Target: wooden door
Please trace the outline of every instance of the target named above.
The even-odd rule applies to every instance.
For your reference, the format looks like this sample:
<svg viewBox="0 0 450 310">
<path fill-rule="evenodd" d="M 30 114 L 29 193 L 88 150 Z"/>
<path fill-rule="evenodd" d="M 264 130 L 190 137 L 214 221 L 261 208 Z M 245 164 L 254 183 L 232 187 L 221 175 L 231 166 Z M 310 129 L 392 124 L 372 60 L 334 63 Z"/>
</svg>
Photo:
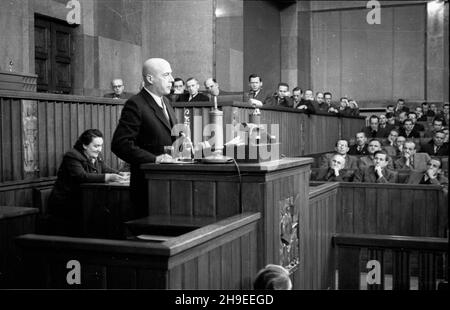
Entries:
<svg viewBox="0 0 450 310">
<path fill-rule="evenodd" d="M 39 17 L 35 17 L 35 62 L 36 74 L 38 75 L 37 90 L 41 92 L 59 93 L 68 94 L 72 92 L 72 70 L 71 66 L 72 58 L 72 28 L 68 26 L 58 22 Z"/>
</svg>

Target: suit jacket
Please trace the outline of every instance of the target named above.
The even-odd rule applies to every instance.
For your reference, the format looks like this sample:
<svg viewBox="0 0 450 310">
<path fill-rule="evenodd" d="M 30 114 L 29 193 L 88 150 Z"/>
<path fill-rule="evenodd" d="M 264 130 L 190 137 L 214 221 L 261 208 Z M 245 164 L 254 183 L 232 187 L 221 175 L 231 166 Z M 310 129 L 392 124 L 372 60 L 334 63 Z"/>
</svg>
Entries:
<svg viewBox="0 0 450 310">
<path fill-rule="evenodd" d="M 436 153 L 434 149 L 434 142 L 432 139 L 430 142 L 423 145 L 422 146 L 421 150 L 423 151 L 421 152 L 425 152 L 432 156 L 448 156 L 449 154 L 449 147 L 448 143 L 444 143 L 439 149 Z"/>
<path fill-rule="evenodd" d="M 417 171 L 413 171 L 406 180 L 405 184 L 430 184 L 448 186 L 448 178 L 441 174 L 440 174 L 434 179 L 428 179 L 425 183 L 424 179 L 425 173 L 423 172 Z"/>
<path fill-rule="evenodd" d="M 114 93 L 109 93 L 104 95 L 105 98 L 109 98 L 122 99 L 128 99 L 132 97 L 133 95 L 132 93 L 126 92 L 121 92 L 123 93 L 119 96 L 118 96 Z"/>
<path fill-rule="evenodd" d="M 358 145 L 356 144 L 354 144 L 350 146 L 348 153 L 350 155 L 367 155 L 369 154 L 368 150 L 368 146 L 366 143 L 364 146 L 361 150 L 358 150 Z"/>
<path fill-rule="evenodd" d="M 398 148 L 390 145 L 385 145 L 387 146 L 383 146 L 383 148 L 388 154 L 388 155 L 392 157 L 393 156 L 399 156 L 401 153 Z"/>
<path fill-rule="evenodd" d="M 313 104 L 316 113 L 325 114 L 329 114 L 328 111 L 329 107 L 327 103 L 324 102 L 320 103 L 316 102 L 318 101 L 314 101 Z"/>
<path fill-rule="evenodd" d="M 385 128 L 378 128 L 378 131 L 373 131 L 371 127 L 369 126 L 365 127 L 362 130 L 365 134 L 368 139 L 375 138 L 384 138 L 388 137 L 390 131 L 389 131 Z"/>
<path fill-rule="evenodd" d="M 357 166 L 358 159 L 355 157 L 347 154 L 345 157 L 346 160 L 345 163 L 344 169 L 355 169 L 359 168 Z M 329 168 L 329 164 L 331 157 L 337 153 L 327 153 L 323 155 L 322 154 L 320 168 Z"/>
<path fill-rule="evenodd" d="M 382 129 L 385 135 L 386 135 L 385 137 L 386 139 L 389 135 L 391 130 L 395 129 L 396 127 L 396 126 L 389 124 L 388 125 L 386 122 L 385 127 L 381 127 L 381 125 L 379 125 L 379 129 Z"/>
<path fill-rule="evenodd" d="M 305 105 L 306 107 L 306 109 L 300 109 L 306 113 L 315 113 L 315 108 L 313 104 L 313 101 L 308 100 L 304 100 L 302 99 L 297 106 L 296 106 L 293 108 L 299 109 L 299 108 L 300 106 Z M 292 101 L 293 103 L 293 98 Z"/>
<path fill-rule="evenodd" d="M 408 139 L 409 138 L 420 138 L 420 134 L 419 131 L 418 131 L 413 128 L 413 129 L 408 135 L 406 132 L 404 128 L 400 128 L 399 132 L 399 136 L 403 136 Z"/>
<path fill-rule="evenodd" d="M 383 177 L 379 179 L 374 169 L 374 166 L 370 166 L 356 171 L 354 177 L 353 182 L 379 183 L 396 183 L 398 178 L 398 173 L 394 171 L 384 168 L 382 171 Z"/>
<path fill-rule="evenodd" d="M 293 107 L 293 103 L 291 98 L 287 97 L 282 98 L 279 104 L 278 101 L 278 96 L 276 95 L 272 96 L 270 96 L 265 99 L 263 103 L 264 105 L 269 106 L 274 106 Z"/>
<path fill-rule="evenodd" d="M 55 233 L 76 236 L 80 235 L 82 227 L 82 215 L 81 192 L 80 185 L 83 183 L 105 183 L 105 173 L 119 173 L 118 171 L 110 168 L 99 157 L 93 164 L 79 149 L 72 149 L 64 154 L 62 162 L 57 173 L 57 179 L 49 197 L 48 206 L 48 212 L 52 223 L 51 233 Z"/>
<path fill-rule="evenodd" d="M 111 147 L 113 153 L 126 162 L 130 164 L 130 189 L 136 217 L 142 217 L 148 214 L 147 182 L 144 177 L 143 173 L 139 168 L 140 164 L 155 162 L 156 157 L 160 155 L 164 152 L 164 146 L 172 145 L 175 140 L 171 135 L 171 129 L 177 122 L 175 114 L 173 109 L 167 98 L 163 97 L 170 120 L 167 120 L 163 111 L 157 104 L 151 95 L 143 88 L 141 92 L 129 99 L 125 104 L 120 117 L 119 122 L 113 136 Z"/>
<path fill-rule="evenodd" d="M 190 95 L 189 93 L 183 94 L 179 96 L 178 101 L 181 102 L 209 102 L 210 100 L 210 98 L 206 95 L 202 93 L 199 92 L 195 97 L 193 97 L 191 101 L 189 101 Z"/>
<path fill-rule="evenodd" d="M 329 168 L 320 168 L 317 174 L 316 181 L 338 182 L 350 182 L 353 177 L 353 173 L 352 170 L 343 169 L 339 172 L 339 176 L 335 176 L 334 171 L 333 169 Z"/>
<path fill-rule="evenodd" d="M 425 171 L 427 168 L 427 163 L 431 158 L 428 153 L 415 153 L 412 159 L 412 165 L 408 166 L 406 164 L 406 158 L 402 156 L 394 162 L 394 165 L 395 169 L 406 170 L 410 170 Z"/>
<path fill-rule="evenodd" d="M 358 169 L 363 169 L 368 167 L 373 166 L 373 161 L 370 157 L 370 155 L 366 156 L 360 157 L 357 165 L 358 167 Z M 393 158 L 389 158 L 387 168 L 391 170 L 395 169 L 394 168 L 394 165 L 392 159 Z"/>
<path fill-rule="evenodd" d="M 256 95 L 254 98 L 253 93 L 252 91 L 251 91 L 244 93 L 243 101 L 247 101 L 251 98 L 258 100 L 264 103 L 264 101 L 266 97 L 264 92 L 262 88 Z"/>
</svg>

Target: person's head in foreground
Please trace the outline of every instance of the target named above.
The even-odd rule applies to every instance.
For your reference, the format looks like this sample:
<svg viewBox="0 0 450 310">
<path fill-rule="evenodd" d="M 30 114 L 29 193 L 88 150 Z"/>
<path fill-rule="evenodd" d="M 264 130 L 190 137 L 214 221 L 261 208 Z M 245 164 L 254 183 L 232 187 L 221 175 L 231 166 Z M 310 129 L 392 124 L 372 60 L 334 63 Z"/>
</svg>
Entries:
<svg viewBox="0 0 450 310">
<path fill-rule="evenodd" d="M 292 290 L 292 284 L 291 280 L 289 276 L 289 272 L 283 267 L 279 265 L 269 264 L 264 268 L 260 270 L 256 276 L 255 280 L 253 285 L 255 290 Z"/>
</svg>

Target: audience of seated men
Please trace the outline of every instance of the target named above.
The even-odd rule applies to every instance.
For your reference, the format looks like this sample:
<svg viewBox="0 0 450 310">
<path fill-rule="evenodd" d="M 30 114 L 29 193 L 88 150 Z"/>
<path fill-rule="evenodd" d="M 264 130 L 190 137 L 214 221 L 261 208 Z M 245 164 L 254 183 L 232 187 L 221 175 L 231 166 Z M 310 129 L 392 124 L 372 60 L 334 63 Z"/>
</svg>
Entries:
<svg viewBox="0 0 450 310">
<path fill-rule="evenodd" d="M 335 152 L 322 155 L 319 167 L 322 168 L 328 168 L 329 166 L 330 160 L 335 153 L 342 155 L 345 159 L 345 164 L 344 168 L 347 169 L 355 169 L 359 166 L 357 166 L 358 159 L 355 157 L 347 154 L 349 150 L 348 141 L 346 140 L 338 140 L 336 143 L 335 148 Z"/>
<path fill-rule="evenodd" d="M 434 136 L 435 132 L 440 131 L 443 129 L 443 120 L 440 118 L 435 118 L 433 121 L 432 126 L 433 127 L 426 131 L 425 131 L 423 135 L 424 138 L 431 138 Z"/>
<path fill-rule="evenodd" d="M 289 85 L 286 83 L 282 82 L 278 84 L 278 88 L 277 92 L 273 95 L 266 98 L 264 102 L 265 107 L 266 106 L 276 106 L 289 107 L 293 107 L 293 103 L 289 93 Z"/>
<path fill-rule="evenodd" d="M 210 98 L 206 95 L 199 92 L 199 88 L 200 86 L 198 82 L 195 78 L 191 77 L 186 80 L 186 87 L 188 92 L 189 93 L 180 95 L 179 100 L 177 101 L 186 102 L 208 102 Z"/>
<path fill-rule="evenodd" d="M 390 158 L 388 154 L 384 150 L 379 150 L 374 153 L 372 165 L 362 168 L 356 171 L 353 180 L 354 182 L 377 183 L 397 183 L 398 173 L 387 168 Z"/>
<path fill-rule="evenodd" d="M 363 169 L 370 166 L 374 164 L 375 153 L 382 150 L 382 148 L 380 140 L 374 138 L 369 141 L 368 146 L 368 153 L 370 153 L 366 156 L 360 157 L 358 161 L 357 166 L 359 169 Z M 394 166 L 392 160 L 390 156 L 388 156 L 388 161 L 387 165 L 388 169 L 394 169 Z M 387 154 L 386 150 L 384 152 Z"/>
<path fill-rule="evenodd" d="M 431 159 L 428 153 L 416 153 L 416 144 L 412 141 L 406 141 L 403 148 L 402 156 L 394 161 L 394 168 L 400 170 L 416 170 L 421 171 L 426 170 L 428 161 Z"/>
<path fill-rule="evenodd" d="M 427 163 L 427 167 L 426 167 L 425 171 L 412 171 L 409 175 L 405 183 L 410 184 L 430 184 L 448 186 L 448 179 L 443 173 L 442 168 L 441 170 L 442 165 L 442 161 L 438 158 L 430 158 Z"/>
<path fill-rule="evenodd" d="M 427 143 L 422 145 L 422 151 L 427 153 L 431 156 L 448 156 L 449 154 L 449 144 L 444 142 L 445 138 L 445 133 L 442 131 L 436 131 L 431 141 Z"/>
<path fill-rule="evenodd" d="M 365 134 L 367 138 L 384 138 L 388 136 L 390 132 L 386 129 L 380 129 L 379 126 L 379 120 L 378 116 L 374 115 L 371 115 L 369 119 L 369 126 L 366 127 L 361 130 L 365 133 Z"/>
<path fill-rule="evenodd" d="M 332 155 L 330 159 L 329 166 L 328 168 L 319 168 L 316 179 L 318 181 L 337 182 L 341 181 L 348 182 L 352 180 L 353 174 L 350 170 L 345 170 L 345 164 L 346 158 L 340 154 L 336 154 Z"/>
<path fill-rule="evenodd" d="M 408 119 L 410 119 L 413 123 L 413 130 L 418 132 L 425 131 L 425 129 L 423 125 L 419 123 L 417 123 L 417 118 L 418 118 L 416 113 L 414 112 L 409 112 L 408 115 Z"/>
<path fill-rule="evenodd" d="M 403 126 L 399 131 L 399 135 L 403 136 L 407 139 L 420 138 L 420 132 L 414 129 L 414 125 L 412 120 L 411 119 L 407 119 L 403 122 Z"/>
<path fill-rule="evenodd" d="M 356 143 L 351 146 L 350 147 L 348 153 L 350 155 L 369 155 L 368 151 L 367 138 L 364 132 L 357 132 L 355 136 Z"/>
<path fill-rule="evenodd" d="M 314 100 L 313 90 L 307 89 L 304 93 L 304 98 L 301 99 L 300 102 L 296 108 L 297 109 L 299 109 L 305 112 L 306 113 L 315 113 L 315 109 L 313 104 Z"/>
</svg>

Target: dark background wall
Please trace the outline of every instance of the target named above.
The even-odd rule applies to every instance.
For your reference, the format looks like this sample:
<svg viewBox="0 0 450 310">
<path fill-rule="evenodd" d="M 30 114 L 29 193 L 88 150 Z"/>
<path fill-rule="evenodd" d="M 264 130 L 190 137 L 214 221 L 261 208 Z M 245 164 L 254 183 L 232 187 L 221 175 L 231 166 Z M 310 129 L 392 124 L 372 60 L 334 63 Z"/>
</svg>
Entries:
<svg viewBox="0 0 450 310">
<path fill-rule="evenodd" d="M 259 74 L 263 80 L 265 93 L 269 94 L 274 92 L 281 78 L 281 71 L 280 48 L 281 44 L 280 35 L 280 15 L 278 7 L 272 3 L 267 1 L 250 1 L 244 1 L 244 89 L 248 89 L 248 76 L 253 73 Z"/>
</svg>

